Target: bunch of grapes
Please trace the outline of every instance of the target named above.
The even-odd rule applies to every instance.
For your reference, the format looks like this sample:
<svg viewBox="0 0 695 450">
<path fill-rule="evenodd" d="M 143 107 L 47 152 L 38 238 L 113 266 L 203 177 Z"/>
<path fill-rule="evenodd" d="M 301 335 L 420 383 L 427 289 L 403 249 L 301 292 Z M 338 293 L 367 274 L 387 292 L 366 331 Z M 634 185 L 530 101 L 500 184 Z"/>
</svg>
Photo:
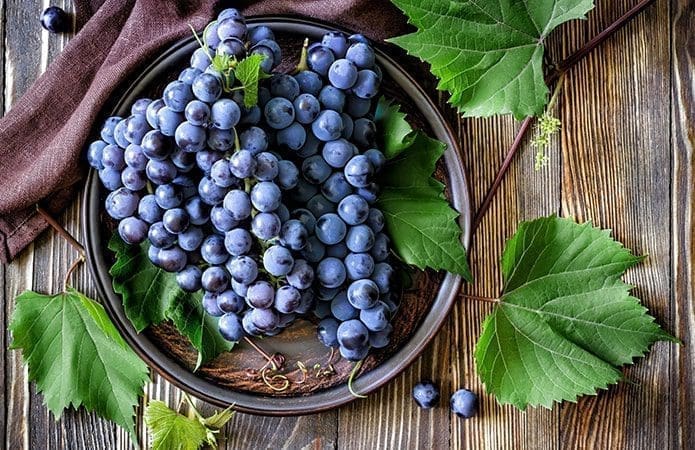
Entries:
<svg viewBox="0 0 695 450">
<path fill-rule="evenodd" d="M 391 327 L 389 320 L 397 305 L 392 299 L 394 271 L 389 261 L 389 239 L 383 231 L 384 215 L 373 206 L 379 196 L 375 178 L 385 164 L 384 154 L 374 147 L 376 130 L 372 114 L 382 76 L 373 51 L 365 37 L 332 32 L 307 48 L 296 75 L 274 74 L 260 86 L 258 106 L 244 107 L 244 87 L 235 85 L 233 70 L 221 72 L 211 59 L 221 55 L 236 63 L 252 53 L 265 56 L 260 68 L 270 74 L 281 61 L 281 50 L 268 26 L 249 27 L 236 9 L 226 9 L 204 30 L 204 46 L 193 52 L 189 66 L 165 88 L 161 99 L 137 99 L 128 118 L 110 117 L 105 121 L 100 138 L 89 146 L 87 157 L 108 192 L 104 210 L 118 222 L 118 233 L 126 243 L 136 245 L 149 240 L 148 255 L 153 264 L 176 275 L 178 286 L 191 293 L 203 289 L 203 307 L 208 314 L 218 317 L 221 335 L 233 342 L 247 335 L 274 335 L 291 324 L 296 316 L 313 312 L 319 318 L 318 337 L 326 346 L 338 347 L 344 358 L 355 361 L 363 359 L 371 347 L 380 348 L 388 344 Z"/>
</svg>

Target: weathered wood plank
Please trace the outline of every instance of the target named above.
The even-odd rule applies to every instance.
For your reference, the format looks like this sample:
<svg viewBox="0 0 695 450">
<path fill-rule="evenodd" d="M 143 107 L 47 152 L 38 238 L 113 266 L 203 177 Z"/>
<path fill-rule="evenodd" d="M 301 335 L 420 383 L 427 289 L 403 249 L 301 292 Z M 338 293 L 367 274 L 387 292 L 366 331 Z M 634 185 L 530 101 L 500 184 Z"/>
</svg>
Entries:
<svg viewBox="0 0 695 450">
<path fill-rule="evenodd" d="M 330 412 L 312 416 L 293 417 L 283 418 L 255 416 L 245 414 L 237 414 L 228 425 L 224 432 L 223 445 L 219 448 L 230 449 L 256 449 L 260 448 L 279 449 L 333 449 L 337 440 L 336 431 L 336 412 Z"/>
<path fill-rule="evenodd" d="M 673 310 L 670 304 L 669 259 L 669 167 L 669 47 L 667 39 L 658 37 L 668 35 L 668 1 L 659 1 L 613 37 L 568 74 L 562 116 L 563 183 L 562 212 L 581 221 L 590 220 L 602 228 L 612 228 L 616 238 L 638 254 L 649 254 L 649 258 L 626 275 L 626 281 L 637 286 L 634 292 L 667 329 L 672 322 Z M 577 404 L 563 404 L 561 410 L 560 442 L 563 446 L 586 448 L 674 448 L 675 403 L 663 400 L 672 397 L 675 385 L 670 382 L 670 361 L 676 349 L 672 344 L 658 343 L 648 357 L 625 370 L 626 381 L 595 397 L 582 398 Z M 634 1 L 601 1 L 587 22 L 577 24 L 574 33 L 567 33 L 567 46 L 576 47 L 632 6 Z"/>
<path fill-rule="evenodd" d="M 31 8 L 22 8 L 22 2 L 7 0 L 4 6 L 5 22 L 14 26 L 6 27 L 3 52 L 4 56 L 4 111 L 9 110 L 14 102 L 23 94 L 40 72 L 39 68 L 41 41 L 41 33 L 25 33 L 37 16 L 32 16 Z M 5 354 L 6 371 L 10 380 L 6 385 L 7 430 L 6 443 L 7 448 L 30 449 L 30 414 L 32 403 L 32 397 L 27 379 L 27 373 L 22 363 L 21 356 L 18 352 L 9 351 Z M 32 244 L 19 259 L 9 266 L 5 273 L 5 306 L 6 326 L 13 310 L 14 298 L 24 290 L 33 288 L 34 243 Z"/>
<path fill-rule="evenodd" d="M 3 347 L 5 370 L 8 379 L 4 382 L 6 418 L 5 449 L 29 449 L 28 423 L 30 398 L 29 385 L 27 381 L 27 373 L 22 363 L 21 354 Z M 7 328 L 14 306 L 14 298 L 24 290 L 32 288 L 32 275 L 34 259 L 33 250 L 34 244 L 31 244 L 14 262 L 6 267 L 4 273 L 5 277 L 4 288 L 4 312 L 5 320 L 3 333 L 7 342 L 11 341 Z"/>
<path fill-rule="evenodd" d="M 480 414 L 475 420 L 462 420 L 452 416 L 451 429 L 451 445 L 455 448 L 515 448 L 519 449 L 556 448 L 555 439 L 559 424 L 557 412 L 539 409 L 522 413 L 511 407 L 500 407 L 491 395 L 487 395 L 477 376 L 473 354 L 483 319 L 492 310 L 490 304 L 462 298 L 453 310 L 452 371 L 450 392 L 464 387 L 479 394 Z M 463 292 L 472 295 L 498 297 L 502 285 L 499 262 L 506 241 L 516 230 L 517 222 L 556 212 L 559 208 L 560 162 L 558 143 L 554 142 L 548 153 L 550 161 L 547 167 L 536 173 L 534 166 L 534 150 L 526 144 L 511 167 L 474 238 L 470 259 L 475 280 L 473 284 L 465 286 Z M 472 179 L 472 194 L 476 205 L 480 204 L 515 136 L 518 126 L 510 117 L 490 119 L 461 120 L 460 128 L 464 158 Z"/>
<path fill-rule="evenodd" d="M 692 31 L 695 27 L 695 3 L 687 0 L 673 0 L 671 4 L 671 143 L 672 147 L 671 228 L 672 258 L 671 262 L 672 284 L 672 300 L 675 304 L 675 333 L 685 344 L 676 349 L 675 358 L 671 363 L 673 394 L 670 401 L 677 403 L 678 415 L 674 419 L 678 424 L 676 445 L 681 448 L 688 448 L 695 439 L 695 416 L 692 409 L 695 404 L 695 354 L 692 347 L 695 342 L 695 267 L 693 263 L 695 256 L 695 243 L 693 236 L 695 221 L 695 186 L 693 182 L 695 178 L 695 90 L 693 72 L 695 65 L 695 47 L 692 40 Z"/>
<path fill-rule="evenodd" d="M 4 388 L 0 392 L 0 435 L 4 436 L 8 436 L 7 423 L 7 405 L 8 399 L 7 386 L 12 381 L 7 369 L 7 362 L 4 354 L 9 344 L 7 337 L 6 328 L 7 320 L 4 307 L 0 311 L 0 322 L 4 327 L 0 336 L 0 348 L 3 354 L 0 360 L 0 382 Z M 3 44 L 0 44 L 0 77 L 0 110 L 4 115 L 5 69 L 5 54 Z M 5 38 L 5 0 L 0 0 L 0 42 L 4 42 Z M 2 292 L 2 298 L 6 299 L 5 288 L 6 267 L 3 265 L 0 269 L 0 292 Z"/>
<path fill-rule="evenodd" d="M 447 408 L 436 408 L 425 410 L 418 408 L 412 398 L 411 392 L 414 385 L 424 379 L 430 379 L 440 385 L 442 398 L 445 404 L 449 394 L 448 384 L 450 341 L 449 326 L 445 325 L 443 329 L 417 360 L 403 373 L 366 399 L 356 401 L 340 409 L 338 413 L 338 449 L 347 449 L 427 448 L 432 449 L 440 449 L 447 448 L 449 443 L 448 429 L 449 425 L 449 416 Z"/>
</svg>

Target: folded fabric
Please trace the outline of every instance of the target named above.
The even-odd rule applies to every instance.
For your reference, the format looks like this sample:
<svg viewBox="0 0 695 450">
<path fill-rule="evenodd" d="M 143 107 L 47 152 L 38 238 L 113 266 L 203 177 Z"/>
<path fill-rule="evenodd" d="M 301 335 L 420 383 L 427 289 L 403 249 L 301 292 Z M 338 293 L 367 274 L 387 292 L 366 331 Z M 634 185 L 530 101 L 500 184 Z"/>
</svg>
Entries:
<svg viewBox="0 0 695 450">
<path fill-rule="evenodd" d="M 335 23 L 361 32 L 374 39 L 381 39 L 403 32 L 406 20 L 387 0 L 321 0 L 307 1 L 272 0 L 253 2 L 220 2 L 212 0 L 165 1 L 159 0 L 75 0 L 76 20 L 79 31 L 46 71 L 0 121 L 0 178 L 3 182 L 3 194 L 0 198 L 0 261 L 8 262 L 39 235 L 48 225 L 34 207 L 39 204 L 56 215 L 74 199 L 86 171 L 83 155 L 84 147 L 98 121 L 104 117 L 102 109 L 117 88 L 167 46 L 190 33 L 189 24 L 200 30 L 222 8 L 235 6 L 248 16 L 262 14 L 282 14 L 301 15 Z"/>
</svg>

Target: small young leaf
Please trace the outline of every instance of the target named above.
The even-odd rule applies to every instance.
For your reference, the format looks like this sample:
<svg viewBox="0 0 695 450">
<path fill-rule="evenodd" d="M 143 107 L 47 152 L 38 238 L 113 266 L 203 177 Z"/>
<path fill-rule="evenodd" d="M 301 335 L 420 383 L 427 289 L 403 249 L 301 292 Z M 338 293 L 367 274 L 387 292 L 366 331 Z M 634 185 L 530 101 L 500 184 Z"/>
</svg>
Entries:
<svg viewBox="0 0 695 450">
<path fill-rule="evenodd" d="M 583 18 L 593 6 L 593 0 L 530 0 L 526 1 L 490 0 L 465 1 L 431 0 L 392 0 L 409 18 L 409 22 L 417 28 L 417 32 L 390 39 L 409 53 L 429 63 L 433 74 L 439 78 L 438 88 L 451 92 L 450 102 L 466 116 L 485 116 L 511 113 L 518 118 L 540 114 L 548 100 L 548 89 L 544 82 L 543 59 L 545 38 L 559 25 L 570 20 Z"/>
<path fill-rule="evenodd" d="M 258 101 L 258 93 L 259 81 L 270 76 L 261 69 L 261 64 L 265 58 L 265 55 L 257 54 L 252 54 L 240 61 L 235 68 L 235 73 L 236 79 L 240 82 L 244 89 L 244 106 L 248 108 L 256 105 Z"/>
<path fill-rule="evenodd" d="M 461 242 L 461 230 L 457 222 L 459 214 L 451 207 L 443 194 L 444 185 L 432 177 L 437 162 L 446 149 L 444 144 L 412 129 L 397 106 L 385 102 L 382 98 L 379 102 L 376 119 L 379 134 L 386 136 L 381 148 L 389 159 L 380 176 L 381 191 L 377 204 L 384 214 L 386 225 L 394 250 L 404 262 L 422 269 L 429 268 L 443 270 L 462 275 L 468 282 L 472 279 L 464 247 Z"/>
<path fill-rule="evenodd" d="M 211 416 L 203 420 L 203 422 L 206 427 L 218 430 L 224 427 L 231 419 L 235 413 L 231 405 L 225 409 L 221 411 L 217 411 Z"/>
<path fill-rule="evenodd" d="M 109 243 L 108 248 L 116 253 L 116 260 L 110 270 L 114 291 L 122 296 L 125 313 L 137 331 L 140 332 L 150 325 L 157 324 L 167 319 L 171 319 L 179 332 L 188 338 L 198 353 L 196 368 L 223 352 L 231 349 L 233 344 L 223 339 L 218 330 L 216 320 L 203 311 L 200 292 L 188 293 L 179 288 L 174 275 L 154 266 L 147 256 L 147 243 L 137 246 L 130 246 L 124 243 L 115 232 Z"/>
<path fill-rule="evenodd" d="M 578 224 L 571 220 L 550 216 L 521 224 L 516 234 L 507 244 L 502 260 L 504 291 L 499 303 L 485 321 L 475 354 L 478 371 L 489 392 L 495 395 L 500 403 L 510 403 L 523 410 L 529 405 L 551 407 L 553 402 L 565 400 L 575 401 L 577 396 L 590 394 L 617 382 L 622 376 L 619 367 L 644 354 L 655 340 L 676 341 L 673 337 L 663 331 L 636 298 L 629 295 L 631 287 L 620 280 L 623 273 L 643 259 L 633 255 L 606 232 L 593 227 L 590 223 Z"/>
<path fill-rule="evenodd" d="M 16 306 L 9 328 L 13 336 L 12 348 L 22 350 L 23 359 L 29 367 L 29 378 L 35 382 L 39 391 L 43 393 L 46 406 L 57 418 L 65 408 L 82 406 L 119 425 L 128 431 L 134 439 L 134 409 L 146 383 L 149 379 L 147 367 L 125 343 L 106 314 L 102 306 L 72 288 L 66 292 L 52 296 L 26 291 L 17 298 Z"/>
<path fill-rule="evenodd" d="M 171 409 L 164 402 L 157 400 L 151 400 L 147 406 L 144 413 L 145 422 L 152 435 L 151 450 L 196 450 L 203 446 L 207 441 L 208 437 L 207 435 L 208 431 L 204 425 L 195 417 L 190 418 L 182 415 Z"/>
</svg>

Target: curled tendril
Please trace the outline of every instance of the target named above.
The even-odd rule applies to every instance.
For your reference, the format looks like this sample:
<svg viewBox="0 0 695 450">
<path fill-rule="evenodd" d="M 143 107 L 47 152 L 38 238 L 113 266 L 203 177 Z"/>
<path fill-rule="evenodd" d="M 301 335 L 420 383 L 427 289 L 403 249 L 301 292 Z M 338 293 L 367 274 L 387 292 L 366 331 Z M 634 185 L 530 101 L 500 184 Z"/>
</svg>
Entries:
<svg viewBox="0 0 695 450">
<path fill-rule="evenodd" d="M 267 386 L 271 389 L 277 392 L 281 392 L 285 391 L 289 388 L 290 384 L 289 379 L 285 375 L 279 374 L 268 376 L 268 372 L 272 370 L 270 367 L 265 367 L 261 372 L 261 376 L 264 383 Z M 271 383 L 276 380 L 282 380 L 282 384 L 279 386 L 275 386 Z"/>
<path fill-rule="evenodd" d="M 297 384 L 302 384 L 306 381 L 308 377 L 307 373 L 309 372 L 303 362 L 297 360 L 296 364 L 299 370 L 302 375 L 301 379 L 295 382 Z"/>
<path fill-rule="evenodd" d="M 349 392 L 354 396 L 358 398 L 365 398 L 368 396 L 361 394 L 357 393 L 353 388 L 352 384 L 355 378 L 363 363 L 363 359 L 354 364 L 354 366 L 352 370 L 348 379 L 348 384 L 347 382 Z"/>
<path fill-rule="evenodd" d="M 281 353 L 277 352 L 273 354 L 271 359 L 273 364 L 276 368 L 276 370 L 278 370 L 284 366 L 286 360 L 284 355 Z"/>
</svg>

